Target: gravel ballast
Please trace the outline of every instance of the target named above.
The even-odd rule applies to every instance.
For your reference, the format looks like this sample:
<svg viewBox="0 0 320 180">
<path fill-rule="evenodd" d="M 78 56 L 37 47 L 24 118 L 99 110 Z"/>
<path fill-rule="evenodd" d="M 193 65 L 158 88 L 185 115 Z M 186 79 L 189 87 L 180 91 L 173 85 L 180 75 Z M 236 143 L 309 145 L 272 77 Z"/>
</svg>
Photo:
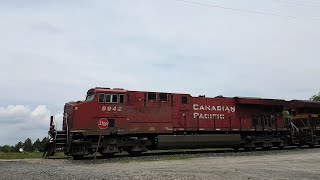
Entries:
<svg viewBox="0 0 320 180">
<path fill-rule="evenodd" d="M 37 159 L 15 160 L 0 160 L 0 179 L 135 179 L 139 180 L 146 179 L 320 179 L 320 148 L 305 149 L 276 150 L 268 151 L 240 152 L 236 152 L 230 151 L 222 153 L 211 152 L 197 153 L 183 153 L 163 155 L 147 155 L 136 157 L 131 157 L 123 156 L 107 159 L 99 159 L 95 161 L 92 157 L 83 160 L 61 159 Z"/>
</svg>

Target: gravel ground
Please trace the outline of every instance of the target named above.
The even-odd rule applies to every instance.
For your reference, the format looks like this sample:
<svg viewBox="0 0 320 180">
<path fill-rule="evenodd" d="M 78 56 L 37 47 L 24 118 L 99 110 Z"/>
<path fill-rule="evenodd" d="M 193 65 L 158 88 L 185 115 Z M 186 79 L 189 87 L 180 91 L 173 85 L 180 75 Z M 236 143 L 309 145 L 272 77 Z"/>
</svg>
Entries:
<svg viewBox="0 0 320 180">
<path fill-rule="evenodd" d="M 151 155 L 146 155 L 138 157 L 128 157 L 124 156 L 108 159 L 101 159 L 95 160 L 92 158 L 82 160 L 60 159 L 39 159 L 17 160 L 0 160 L 0 179 L 102 179 L 179 179 L 300 179 L 320 179 L 320 148 L 314 148 L 312 149 L 301 149 L 279 150 L 265 151 L 243 152 L 218 152 L 186 153 Z"/>
</svg>

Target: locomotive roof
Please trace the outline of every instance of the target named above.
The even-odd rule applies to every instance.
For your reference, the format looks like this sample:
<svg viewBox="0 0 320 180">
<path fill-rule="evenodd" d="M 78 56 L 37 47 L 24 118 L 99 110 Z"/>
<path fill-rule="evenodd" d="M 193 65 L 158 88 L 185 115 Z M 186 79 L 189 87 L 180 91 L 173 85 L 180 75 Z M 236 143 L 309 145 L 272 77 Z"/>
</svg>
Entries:
<svg viewBox="0 0 320 180">
<path fill-rule="evenodd" d="M 320 102 L 318 101 L 301 100 L 300 100 L 294 100 L 290 101 L 290 106 L 294 107 L 295 108 L 301 108 L 305 107 L 312 108 L 320 108 Z"/>
<path fill-rule="evenodd" d="M 93 88 L 88 91 L 93 90 L 101 92 L 115 92 L 119 93 L 132 92 L 139 92 L 154 93 L 161 93 L 176 94 L 186 95 L 190 95 L 191 94 L 175 93 L 162 92 L 156 91 L 142 91 L 128 90 L 121 88 L 114 88 L 110 89 L 112 88 L 96 87 L 97 88 Z"/>
<path fill-rule="evenodd" d="M 233 97 L 236 99 L 236 103 L 239 104 L 246 104 L 263 105 L 285 105 L 288 103 L 285 100 L 281 99 L 272 99 L 264 98 L 248 97 Z"/>
<path fill-rule="evenodd" d="M 286 101 L 282 99 L 271 99 L 267 98 L 247 97 L 226 97 L 222 96 L 210 97 L 200 96 L 198 97 L 200 98 L 226 98 L 235 99 L 237 104 L 241 104 L 262 105 L 276 105 L 283 106 L 288 105 L 292 107 L 298 108 L 299 107 L 320 107 L 320 102 L 309 101 L 305 100 L 298 100 Z M 156 91 L 132 91 L 120 88 L 114 88 L 96 87 L 89 90 L 88 91 L 88 92 L 92 91 L 107 92 L 124 93 L 129 92 L 146 92 L 146 93 L 150 92 L 151 93 Z M 170 94 L 190 95 L 191 94 L 179 93 L 168 93 Z M 156 92 L 159 93 L 166 93 L 168 92 Z M 193 96 L 191 97 L 197 97 L 199 96 Z"/>
<path fill-rule="evenodd" d="M 91 89 L 87 92 L 94 90 L 94 91 L 105 92 L 103 91 L 108 92 L 118 92 L 122 93 L 127 92 L 127 90 L 120 88 L 112 88 L 114 89 L 108 88 L 100 87 L 96 87 Z"/>
</svg>

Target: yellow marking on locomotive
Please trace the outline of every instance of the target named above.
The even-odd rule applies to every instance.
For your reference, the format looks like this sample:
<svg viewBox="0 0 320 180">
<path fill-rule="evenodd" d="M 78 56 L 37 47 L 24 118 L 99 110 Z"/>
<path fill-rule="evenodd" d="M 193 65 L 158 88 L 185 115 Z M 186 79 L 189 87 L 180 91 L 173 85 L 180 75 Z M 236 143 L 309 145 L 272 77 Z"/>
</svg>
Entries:
<svg viewBox="0 0 320 180">
<path fill-rule="evenodd" d="M 147 130 L 150 131 L 155 131 L 155 127 L 151 127 Z"/>
</svg>

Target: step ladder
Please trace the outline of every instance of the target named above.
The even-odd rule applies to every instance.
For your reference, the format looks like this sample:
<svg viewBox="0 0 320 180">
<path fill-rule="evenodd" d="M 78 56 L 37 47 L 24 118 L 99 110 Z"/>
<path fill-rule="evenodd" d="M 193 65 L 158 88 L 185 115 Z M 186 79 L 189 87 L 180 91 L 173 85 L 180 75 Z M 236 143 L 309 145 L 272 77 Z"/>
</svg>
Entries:
<svg viewBox="0 0 320 180">
<path fill-rule="evenodd" d="M 50 137 L 48 142 L 47 143 L 45 147 L 45 150 L 43 156 L 45 157 L 54 156 L 56 152 L 63 152 L 65 150 L 67 142 L 67 131 L 56 131 L 56 133 L 49 133 Z"/>
<path fill-rule="evenodd" d="M 300 131 L 298 127 L 292 122 L 290 120 L 290 128 L 291 138 L 292 144 L 298 145 L 300 142 Z"/>
<path fill-rule="evenodd" d="M 68 130 L 56 130 L 55 127 L 53 120 L 53 116 L 51 116 L 50 124 L 50 128 L 48 132 L 49 136 L 49 139 L 46 145 L 44 150 L 43 157 L 45 157 L 54 156 L 56 152 L 61 152 L 65 151 L 66 146 L 68 141 Z"/>
<path fill-rule="evenodd" d="M 66 146 L 67 140 L 67 131 L 63 130 L 61 131 L 57 131 L 55 138 L 54 140 L 53 138 L 54 145 L 55 143 L 55 148 L 57 149 L 64 150 Z"/>
</svg>

